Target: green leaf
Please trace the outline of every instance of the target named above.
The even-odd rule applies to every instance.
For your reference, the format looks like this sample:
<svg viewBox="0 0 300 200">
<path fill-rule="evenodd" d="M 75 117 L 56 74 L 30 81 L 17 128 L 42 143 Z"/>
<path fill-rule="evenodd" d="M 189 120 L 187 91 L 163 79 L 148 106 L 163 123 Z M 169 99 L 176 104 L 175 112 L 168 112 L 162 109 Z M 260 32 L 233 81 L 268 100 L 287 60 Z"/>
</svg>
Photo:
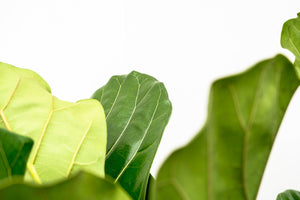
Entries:
<svg viewBox="0 0 300 200">
<path fill-rule="evenodd" d="M 168 96 L 167 92 L 163 84 L 150 76 L 133 71 L 129 75 L 116 76 L 112 77 L 106 85 L 95 92 L 93 97 L 101 102 L 104 108 L 106 116 L 108 136 L 106 161 L 105 168 L 106 174 L 114 178 L 117 183 L 118 181 L 134 199 L 144 199 L 148 181 L 149 171 L 164 130 L 170 117 L 172 108 Z"/>
<path fill-rule="evenodd" d="M 31 149 L 33 145 L 33 141 L 29 138 L 15 134 L 4 129 L 0 128 L 0 179 L 9 179 L 9 180 L 14 176 L 23 176 L 25 172 L 27 159 L 28 159 Z"/>
<path fill-rule="evenodd" d="M 149 177 L 147 187 L 146 193 L 145 200 L 150 200 L 151 194 L 150 195 L 151 191 L 151 185 L 154 184 L 155 184 L 155 179 L 150 173 Z"/>
<path fill-rule="evenodd" d="M 292 64 L 281 54 L 273 58 L 263 61 L 246 71 L 240 74 L 219 80 L 213 83 L 210 93 L 207 121 L 204 127 L 196 137 L 185 147 L 172 154 L 163 165 L 159 172 L 156 182 L 151 189 L 153 193 L 151 198 L 156 200 L 165 199 L 217 200 L 228 199 L 248 200 L 255 199 L 257 194 L 260 183 L 272 146 L 281 122 L 288 105 L 299 83 Z"/>
<path fill-rule="evenodd" d="M 41 183 L 47 183 L 62 178 L 66 178 L 71 174 L 83 169 L 100 176 L 104 176 L 104 168 L 106 145 L 106 126 L 104 110 L 98 101 L 94 100 L 84 100 L 73 103 L 60 100 L 53 96 L 47 83 L 38 75 L 32 71 L 15 67 L 4 63 L 0 63 L 0 127 L 4 127 L 11 131 L 30 137 L 34 140 L 34 145 L 27 164 L 27 171 L 25 176 L 25 180 L 34 181 Z"/>
<path fill-rule="evenodd" d="M 276 199 L 277 200 L 300 200 L 300 192 L 293 190 L 287 190 L 279 194 L 278 195 Z"/>
<path fill-rule="evenodd" d="M 21 183 L 23 182 L 16 183 L 17 181 L 13 184 L 6 187 L 0 189 L 0 199 L 6 200 L 16 200 L 20 199 L 37 200 L 64 200 L 68 199 L 77 200 L 87 199 L 91 200 L 95 199 L 100 200 L 131 200 L 130 196 L 118 185 L 114 184 L 107 180 L 99 178 L 87 173 L 79 173 L 79 174 L 64 181 L 56 184 L 46 185 L 41 186 L 26 184 Z"/>
<path fill-rule="evenodd" d="M 298 18 L 291 19 L 284 23 L 282 30 L 281 37 L 281 46 L 291 51 L 295 56 L 296 57 L 295 62 L 295 67 L 297 74 L 297 75 L 300 80 L 300 13 L 298 13 Z"/>
</svg>

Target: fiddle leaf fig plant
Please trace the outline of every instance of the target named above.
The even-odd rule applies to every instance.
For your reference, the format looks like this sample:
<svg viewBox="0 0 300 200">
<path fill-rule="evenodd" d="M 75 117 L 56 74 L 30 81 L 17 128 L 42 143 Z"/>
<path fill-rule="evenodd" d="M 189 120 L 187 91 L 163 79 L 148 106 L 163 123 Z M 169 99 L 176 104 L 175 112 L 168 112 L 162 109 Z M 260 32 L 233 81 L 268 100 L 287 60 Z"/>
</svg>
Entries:
<svg viewBox="0 0 300 200">
<path fill-rule="evenodd" d="M 289 103 L 300 83 L 300 19 L 298 18 L 287 21 L 283 26 L 281 44 L 295 54 L 296 58 L 293 65 L 285 56 L 280 55 L 261 61 L 242 73 L 217 80 L 212 84 L 209 96 L 208 115 L 204 126 L 189 144 L 176 151 L 167 158 L 156 176 L 150 175 L 150 169 L 164 130 L 170 118 L 172 107 L 165 85 L 151 76 L 134 71 L 126 75 L 113 76 L 108 82 L 94 93 L 91 99 L 81 100 L 75 103 L 63 101 L 52 95 L 49 85 L 35 72 L 0 62 L 0 199 L 63 199 L 158 200 L 170 199 L 179 200 L 252 200 L 256 199 L 260 184 L 275 138 Z M 299 191 L 288 190 L 279 194 L 277 199 L 292 200 L 300 199 Z"/>
</svg>

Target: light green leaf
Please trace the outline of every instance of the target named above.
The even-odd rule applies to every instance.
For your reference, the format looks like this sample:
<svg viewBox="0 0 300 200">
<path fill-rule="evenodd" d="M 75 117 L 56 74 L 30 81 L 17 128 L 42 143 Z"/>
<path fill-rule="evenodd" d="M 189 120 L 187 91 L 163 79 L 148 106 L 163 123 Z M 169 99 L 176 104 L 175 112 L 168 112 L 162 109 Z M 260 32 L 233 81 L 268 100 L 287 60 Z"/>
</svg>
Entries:
<svg viewBox="0 0 300 200">
<path fill-rule="evenodd" d="M 300 80 L 300 13 L 298 13 L 298 18 L 291 19 L 284 23 L 282 30 L 281 37 L 281 46 L 291 51 L 295 56 L 296 57 L 295 62 L 295 68 L 297 72 L 298 77 Z"/>
<path fill-rule="evenodd" d="M 293 190 L 287 190 L 279 194 L 278 195 L 276 199 L 277 200 L 300 200 L 300 192 Z"/>
<path fill-rule="evenodd" d="M 25 172 L 27 159 L 28 159 L 31 149 L 33 145 L 33 141 L 29 138 L 15 134 L 4 129 L 0 128 L 0 179 L 12 179 L 13 176 L 23 176 Z"/>
<path fill-rule="evenodd" d="M 4 127 L 11 131 L 30 137 L 34 140 L 34 145 L 27 164 L 26 180 L 33 180 L 39 183 L 45 183 L 53 181 L 60 178 L 66 178 L 71 174 L 83 169 L 100 176 L 104 176 L 104 166 L 106 146 L 106 128 L 105 115 L 102 107 L 98 101 L 94 100 L 84 100 L 73 103 L 60 100 L 53 96 L 47 83 L 37 74 L 29 70 L 19 68 L 0 62 L 0 127 Z"/>
<path fill-rule="evenodd" d="M 133 71 L 127 75 L 112 77 L 105 86 L 96 91 L 93 97 L 101 102 L 104 108 L 106 116 L 108 136 L 106 161 L 105 168 L 106 174 L 114 178 L 116 182 L 119 182 L 134 199 L 144 199 L 146 192 L 150 168 L 163 133 L 170 117 L 172 108 L 168 96 L 167 92 L 163 84 L 150 76 Z"/>
<path fill-rule="evenodd" d="M 99 178 L 87 173 L 79 173 L 79 174 L 64 181 L 55 184 L 39 186 L 36 185 L 24 184 L 21 182 L 14 181 L 14 184 L 10 184 L 6 187 L 2 187 L 0 190 L 0 199 L 7 200 L 20 200 L 18 199 L 27 200 L 64 200 L 68 199 L 77 200 L 85 200 L 83 199 L 92 200 L 131 200 L 130 196 L 118 185 L 108 180 L 103 179 Z"/>
<path fill-rule="evenodd" d="M 172 154 L 163 165 L 159 172 L 156 182 L 151 189 L 152 199 L 158 200 L 169 199 L 175 200 L 179 199 L 186 200 L 221 200 L 225 199 L 240 200 L 250 200 L 255 199 L 270 152 L 285 111 L 299 83 L 293 66 L 283 55 L 279 55 L 273 58 L 263 61 L 246 71 L 240 74 L 219 80 L 213 83 L 210 93 L 207 120 L 203 129 L 188 145 Z"/>
</svg>

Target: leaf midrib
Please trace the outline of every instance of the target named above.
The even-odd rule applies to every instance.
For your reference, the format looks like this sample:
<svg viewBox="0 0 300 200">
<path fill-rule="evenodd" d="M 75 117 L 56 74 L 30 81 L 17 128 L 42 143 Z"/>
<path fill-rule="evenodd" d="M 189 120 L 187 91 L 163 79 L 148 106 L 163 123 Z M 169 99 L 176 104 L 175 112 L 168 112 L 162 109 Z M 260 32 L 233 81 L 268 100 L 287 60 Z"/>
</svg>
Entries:
<svg viewBox="0 0 300 200">
<path fill-rule="evenodd" d="M 243 144 L 243 156 L 242 169 L 243 189 L 244 195 L 246 200 L 248 200 L 249 196 L 247 189 L 246 173 L 247 157 L 247 153 L 249 137 L 250 132 L 256 111 L 257 110 L 258 102 L 259 98 L 258 98 L 262 88 L 262 84 L 264 75 L 266 72 L 268 68 L 264 68 L 260 73 L 257 88 L 254 95 L 254 100 L 252 106 L 250 110 L 250 115 L 247 124 L 244 122 L 240 108 L 239 101 L 237 96 L 235 87 L 232 84 L 228 86 L 231 94 L 238 120 L 240 125 L 243 130 L 244 134 L 245 134 Z"/>
</svg>

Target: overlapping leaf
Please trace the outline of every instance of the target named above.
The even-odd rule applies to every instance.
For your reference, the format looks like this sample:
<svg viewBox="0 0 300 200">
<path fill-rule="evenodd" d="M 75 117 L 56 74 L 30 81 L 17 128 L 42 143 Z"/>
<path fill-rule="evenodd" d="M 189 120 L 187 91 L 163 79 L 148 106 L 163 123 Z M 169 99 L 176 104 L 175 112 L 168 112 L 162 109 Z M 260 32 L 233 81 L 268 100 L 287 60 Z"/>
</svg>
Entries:
<svg viewBox="0 0 300 200">
<path fill-rule="evenodd" d="M 82 169 L 89 171 L 99 176 L 104 176 L 104 163 L 106 147 L 106 126 L 104 110 L 98 101 L 94 100 L 84 100 L 73 103 L 62 101 L 53 96 L 47 83 L 37 74 L 29 70 L 19 68 L 0 62 L 0 127 L 4 127 L 11 131 L 30 137 L 34 140 L 34 145 L 27 164 L 26 180 L 34 180 L 40 183 L 50 182 L 60 178 L 64 178 Z"/>
<path fill-rule="evenodd" d="M 29 138 L 15 134 L 4 129 L 0 128 L 0 179 L 12 179 L 13 176 L 23 176 L 25 172 L 27 159 L 28 159 L 33 143 L 33 141 Z"/>
<path fill-rule="evenodd" d="M 163 165 L 154 184 L 151 188 L 151 199 L 159 200 L 170 199 L 175 200 L 179 199 L 202 200 L 222 200 L 228 199 L 251 200 L 256 198 L 261 179 L 275 138 L 279 127 L 289 102 L 299 84 L 293 65 L 281 54 L 271 59 L 263 61 L 241 74 L 219 80 L 213 83 L 210 93 L 207 121 L 203 129 L 190 144 L 172 154 Z"/>
<path fill-rule="evenodd" d="M 85 199 L 92 200 L 130 200 L 130 197 L 120 186 L 109 181 L 92 175 L 87 173 L 79 173 L 79 174 L 64 181 L 55 184 L 39 186 L 35 185 L 23 184 L 22 182 L 18 183 L 10 184 L 4 188 L 0 188 L 0 199 L 7 200 L 14 200 L 20 199 L 27 200 L 64 200 L 68 199 L 77 200 L 81 200 Z"/>
<path fill-rule="evenodd" d="M 148 181 L 149 171 L 162 135 L 171 113 L 171 104 L 168 98 L 167 92 L 163 84 L 150 76 L 133 71 L 127 75 L 112 77 L 105 86 L 96 91 L 93 97 L 101 102 L 104 108 L 106 116 L 108 136 L 106 161 L 105 168 L 107 174 L 114 178 L 117 183 L 118 181 L 134 199 L 144 199 Z"/>
<path fill-rule="evenodd" d="M 300 79 L 300 13 L 298 13 L 298 17 L 293 19 L 291 19 L 284 23 L 282 30 L 281 37 L 281 46 L 291 51 L 295 56 L 295 61 L 294 65 L 299 79 Z M 300 194 L 298 191 L 292 190 L 288 190 L 282 193 L 281 193 L 277 196 L 277 200 L 300 200 Z"/>
</svg>

